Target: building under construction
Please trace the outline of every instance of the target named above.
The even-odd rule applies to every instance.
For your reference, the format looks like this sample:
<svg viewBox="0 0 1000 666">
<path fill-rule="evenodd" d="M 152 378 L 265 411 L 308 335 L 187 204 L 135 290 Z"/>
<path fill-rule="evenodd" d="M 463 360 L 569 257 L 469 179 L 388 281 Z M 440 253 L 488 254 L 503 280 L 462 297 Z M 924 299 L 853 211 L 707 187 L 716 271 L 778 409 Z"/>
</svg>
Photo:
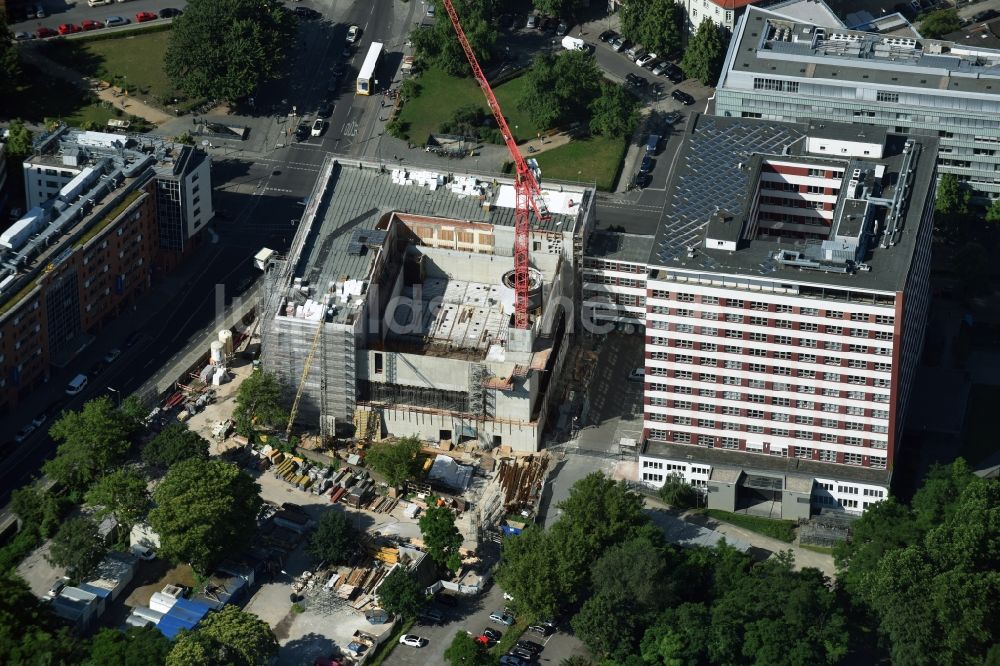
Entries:
<svg viewBox="0 0 1000 666">
<path fill-rule="evenodd" d="M 353 429 L 356 423 L 376 423 L 381 432 L 432 440 L 477 440 L 482 447 L 508 445 L 514 450 L 537 451 L 552 388 L 568 349 L 562 341 L 578 308 L 577 266 L 594 217 L 594 190 L 573 186 L 543 187 L 544 206 L 550 215 L 531 229 L 530 329 L 514 329 L 514 188 L 511 182 L 353 162 L 342 164 L 330 159 L 324 165 L 286 258 L 263 252 L 257 262 L 266 273 L 262 299 L 262 358 L 265 369 L 278 375 L 291 396 L 302 387 L 295 418 L 301 426 L 328 435 Z"/>
</svg>

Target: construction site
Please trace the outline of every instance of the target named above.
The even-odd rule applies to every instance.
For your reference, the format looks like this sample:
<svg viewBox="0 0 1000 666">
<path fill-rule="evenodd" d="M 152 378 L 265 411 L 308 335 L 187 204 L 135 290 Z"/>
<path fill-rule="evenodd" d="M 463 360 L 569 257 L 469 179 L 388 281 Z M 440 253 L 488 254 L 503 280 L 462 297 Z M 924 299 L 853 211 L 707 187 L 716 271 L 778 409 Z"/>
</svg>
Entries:
<svg viewBox="0 0 1000 666">
<path fill-rule="evenodd" d="M 564 343 L 580 296 L 576 273 L 594 217 L 594 190 L 573 186 L 545 187 L 537 199 L 547 213 L 530 227 L 526 325 L 515 326 L 515 186 L 510 182 L 361 163 L 341 164 L 331 158 L 325 164 L 306 206 L 287 257 L 264 249 L 257 255 L 257 265 L 265 274 L 259 302 L 261 358 L 264 369 L 276 375 L 286 391 L 299 432 L 319 434 L 320 439 L 415 435 L 428 442 L 472 443 L 474 448 L 537 452 L 554 386 L 569 347 Z"/>
</svg>

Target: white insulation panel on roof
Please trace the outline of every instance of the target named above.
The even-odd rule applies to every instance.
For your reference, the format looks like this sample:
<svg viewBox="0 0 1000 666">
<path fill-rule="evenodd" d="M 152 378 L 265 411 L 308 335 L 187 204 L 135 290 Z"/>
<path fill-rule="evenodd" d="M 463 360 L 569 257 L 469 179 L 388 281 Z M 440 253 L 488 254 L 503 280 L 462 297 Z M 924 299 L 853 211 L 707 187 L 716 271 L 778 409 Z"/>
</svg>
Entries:
<svg viewBox="0 0 1000 666">
<path fill-rule="evenodd" d="M 548 210 L 548 213 L 574 216 L 578 214 L 583 193 L 578 191 L 558 191 L 543 189 L 539 207 Z M 500 185 L 495 204 L 500 207 L 515 208 L 516 202 L 515 189 L 513 185 Z"/>
</svg>

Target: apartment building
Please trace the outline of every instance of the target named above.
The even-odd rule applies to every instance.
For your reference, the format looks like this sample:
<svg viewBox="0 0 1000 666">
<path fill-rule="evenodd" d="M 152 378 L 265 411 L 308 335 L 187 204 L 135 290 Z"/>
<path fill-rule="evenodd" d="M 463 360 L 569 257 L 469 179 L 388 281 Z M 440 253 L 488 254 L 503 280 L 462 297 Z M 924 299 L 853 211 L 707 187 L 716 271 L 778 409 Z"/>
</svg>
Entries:
<svg viewBox="0 0 1000 666">
<path fill-rule="evenodd" d="M 211 160 L 205 153 L 192 147 L 164 142 L 161 137 L 141 135 L 126 135 L 78 130 L 64 126 L 36 142 L 33 155 L 25 160 L 23 170 L 27 208 L 31 209 L 58 196 L 60 190 L 103 158 L 135 159 L 142 155 L 154 155 L 155 191 L 158 224 L 156 229 L 163 268 L 169 269 L 200 240 L 199 232 L 205 228 L 214 215 L 211 192 Z"/>
<path fill-rule="evenodd" d="M 743 14 L 747 7 L 763 0 L 679 0 L 684 7 L 688 28 L 691 33 L 696 32 L 701 22 L 707 19 L 712 21 L 717 25 L 727 30 L 731 33 L 735 27 L 737 21 Z"/>
<path fill-rule="evenodd" d="M 1000 195 L 1000 52 L 970 44 L 869 33 L 796 21 L 767 10 L 751 7 L 736 25 L 717 88 L 714 114 L 726 117 L 757 118 L 795 122 L 833 121 L 877 126 L 893 132 L 938 138 L 938 172 L 954 174 L 983 203 Z"/>
<path fill-rule="evenodd" d="M 796 124 L 698 115 L 690 124 L 670 182 L 664 217 L 647 261 L 645 276 L 645 347 L 644 440 L 636 480 L 659 487 L 673 475 L 706 491 L 708 507 L 727 510 L 748 509 L 776 517 L 799 518 L 821 509 L 860 512 L 887 493 L 925 330 L 937 141 L 841 124 Z"/>
</svg>

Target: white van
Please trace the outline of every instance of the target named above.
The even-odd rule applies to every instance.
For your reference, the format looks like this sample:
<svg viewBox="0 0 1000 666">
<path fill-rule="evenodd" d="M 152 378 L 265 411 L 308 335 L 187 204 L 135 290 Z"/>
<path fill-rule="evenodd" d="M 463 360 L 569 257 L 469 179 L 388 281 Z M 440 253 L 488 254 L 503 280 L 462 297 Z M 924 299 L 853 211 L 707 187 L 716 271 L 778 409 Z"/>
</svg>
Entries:
<svg viewBox="0 0 1000 666">
<path fill-rule="evenodd" d="M 561 45 L 567 50 L 574 50 L 585 51 L 589 50 L 584 40 L 566 35 L 562 38 Z"/>
<path fill-rule="evenodd" d="M 86 375 L 82 374 L 77 374 L 68 384 L 65 390 L 66 394 L 71 396 L 79 394 L 88 384 L 88 379 Z"/>
</svg>

